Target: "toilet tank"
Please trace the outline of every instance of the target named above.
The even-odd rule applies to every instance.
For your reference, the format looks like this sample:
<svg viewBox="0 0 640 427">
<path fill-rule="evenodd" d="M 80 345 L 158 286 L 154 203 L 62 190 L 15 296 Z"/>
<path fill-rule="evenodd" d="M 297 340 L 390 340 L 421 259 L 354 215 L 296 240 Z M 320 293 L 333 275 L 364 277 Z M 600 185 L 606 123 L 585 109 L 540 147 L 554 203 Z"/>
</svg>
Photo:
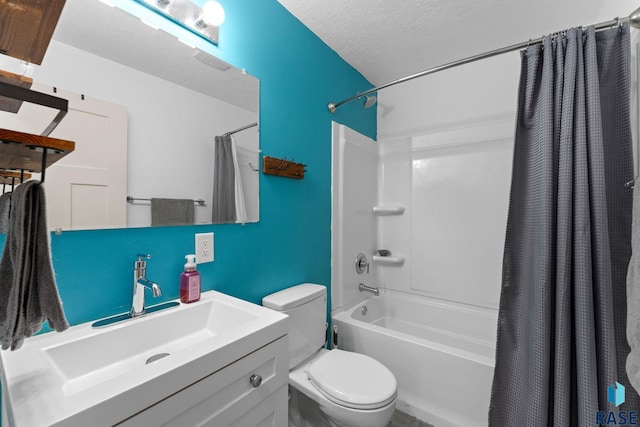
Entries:
<svg viewBox="0 0 640 427">
<path fill-rule="evenodd" d="M 314 354 L 325 345 L 326 337 L 326 314 L 327 304 L 326 287 L 321 285 L 306 283 L 288 288 L 266 296 L 262 300 L 263 306 L 285 313 L 289 316 L 289 368 L 291 369 Z"/>
</svg>

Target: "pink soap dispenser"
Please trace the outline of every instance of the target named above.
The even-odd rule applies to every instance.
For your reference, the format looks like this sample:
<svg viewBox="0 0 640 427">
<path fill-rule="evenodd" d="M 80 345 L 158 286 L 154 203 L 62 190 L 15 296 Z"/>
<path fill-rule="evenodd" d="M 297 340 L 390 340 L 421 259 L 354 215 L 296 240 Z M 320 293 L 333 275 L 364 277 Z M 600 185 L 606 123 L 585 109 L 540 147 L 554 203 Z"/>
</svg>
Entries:
<svg viewBox="0 0 640 427">
<path fill-rule="evenodd" d="M 198 301 L 200 298 L 201 289 L 200 278 L 200 274 L 196 269 L 195 255 L 190 254 L 185 256 L 187 261 L 184 266 L 184 271 L 180 276 L 180 300 L 184 303 L 190 303 Z"/>
</svg>

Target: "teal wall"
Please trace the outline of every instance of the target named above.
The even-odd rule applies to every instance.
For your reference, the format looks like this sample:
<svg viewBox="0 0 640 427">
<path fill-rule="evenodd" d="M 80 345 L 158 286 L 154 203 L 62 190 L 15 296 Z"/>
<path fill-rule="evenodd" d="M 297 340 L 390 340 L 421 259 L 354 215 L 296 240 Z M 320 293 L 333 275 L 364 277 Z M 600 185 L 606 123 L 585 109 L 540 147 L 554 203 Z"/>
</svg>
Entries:
<svg viewBox="0 0 640 427">
<path fill-rule="evenodd" d="M 333 116 L 326 108 L 328 101 L 338 101 L 372 85 L 284 9 L 276 0 L 219 0 L 226 12 L 226 21 L 221 28 L 218 47 L 204 43 L 201 47 L 239 68 L 243 68 L 260 80 L 260 135 L 262 154 L 290 159 L 306 164 L 307 172 L 303 181 L 260 174 L 260 222 L 256 224 L 201 226 L 66 232 L 51 237 L 54 268 L 65 312 L 70 323 L 77 324 L 128 310 L 131 303 L 133 262 L 137 253 L 151 253 L 153 258 L 148 262 L 147 276 L 161 285 L 163 296 L 155 299 L 148 298 L 148 304 L 178 298 L 178 280 L 186 254 L 194 252 L 194 233 L 215 232 L 215 262 L 200 265 L 203 290 L 214 289 L 257 303 L 267 294 L 304 281 L 330 285 L 331 245 L 331 121 L 335 120 L 374 138 L 376 134 L 375 109 L 365 109 L 360 105 L 345 105 Z M 121 7 L 145 13 L 133 0 L 114 0 Z"/>
<path fill-rule="evenodd" d="M 256 224 L 177 227 L 65 232 L 51 237 L 53 261 L 60 293 L 67 319 L 74 325 L 129 310 L 132 296 L 132 268 L 136 253 L 150 253 L 153 257 L 148 263 L 148 277 L 161 285 L 164 296 L 147 302 L 152 303 L 178 298 L 178 279 L 184 263 L 184 255 L 194 251 L 194 233 L 215 232 L 215 262 L 199 266 L 204 291 L 213 289 L 257 303 L 267 294 L 298 283 L 313 282 L 329 286 L 331 259 L 331 121 L 335 120 L 375 139 L 376 133 L 376 109 L 366 109 L 354 103 L 341 107 L 334 116 L 326 108 L 328 101 L 338 101 L 373 86 L 291 15 L 275 0 L 219 0 L 225 9 L 227 18 L 221 29 L 218 48 L 196 39 L 194 44 L 260 79 L 260 138 L 262 154 L 296 160 L 307 165 L 307 173 L 302 181 L 260 174 L 260 222 Z M 145 13 L 133 0 L 111 0 L 124 8 Z"/>
</svg>

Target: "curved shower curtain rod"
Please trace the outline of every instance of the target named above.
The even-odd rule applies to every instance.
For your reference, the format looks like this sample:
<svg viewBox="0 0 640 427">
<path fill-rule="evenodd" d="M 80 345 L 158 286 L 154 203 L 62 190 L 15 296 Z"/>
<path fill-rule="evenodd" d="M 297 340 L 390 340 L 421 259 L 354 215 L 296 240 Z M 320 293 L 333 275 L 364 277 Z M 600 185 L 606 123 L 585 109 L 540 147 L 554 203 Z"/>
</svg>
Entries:
<svg viewBox="0 0 640 427">
<path fill-rule="evenodd" d="M 237 133 L 250 128 L 257 126 L 259 124 L 256 122 L 249 124 L 236 129 L 225 133 L 223 136 L 229 136 L 233 134 Z"/>
<path fill-rule="evenodd" d="M 330 102 L 327 107 L 331 113 L 335 113 L 336 109 L 345 104 L 364 97 L 372 93 L 388 87 L 430 74 L 483 59 L 525 48 L 530 45 L 538 44 L 542 42 L 542 37 L 535 39 L 531 39 L 527 41 L 473 56 L 445 64 L 407 76 L 362 92 L 336 103 Z M 603 29 L 624 23 L 628 23 L 635 28 L 640 29 L 640 7 L 627 17 L 615 19 L 593 25 L 597 31 Z"/>
</svg>

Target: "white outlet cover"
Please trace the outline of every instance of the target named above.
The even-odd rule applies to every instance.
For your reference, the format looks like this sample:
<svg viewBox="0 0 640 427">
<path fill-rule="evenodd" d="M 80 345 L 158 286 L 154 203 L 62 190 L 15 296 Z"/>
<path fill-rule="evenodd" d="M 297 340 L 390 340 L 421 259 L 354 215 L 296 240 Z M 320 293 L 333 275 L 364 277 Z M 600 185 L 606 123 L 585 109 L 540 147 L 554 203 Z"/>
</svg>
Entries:
<svg viewBox="0 0 640 427">
<path fill-rule="evenodd" d="M 214 233 L 213 232 L 209 233 L 195 233 L 195 247 L 196 263 L 198 264 L 210 262 L 214 262 Z"/>
</svg>

